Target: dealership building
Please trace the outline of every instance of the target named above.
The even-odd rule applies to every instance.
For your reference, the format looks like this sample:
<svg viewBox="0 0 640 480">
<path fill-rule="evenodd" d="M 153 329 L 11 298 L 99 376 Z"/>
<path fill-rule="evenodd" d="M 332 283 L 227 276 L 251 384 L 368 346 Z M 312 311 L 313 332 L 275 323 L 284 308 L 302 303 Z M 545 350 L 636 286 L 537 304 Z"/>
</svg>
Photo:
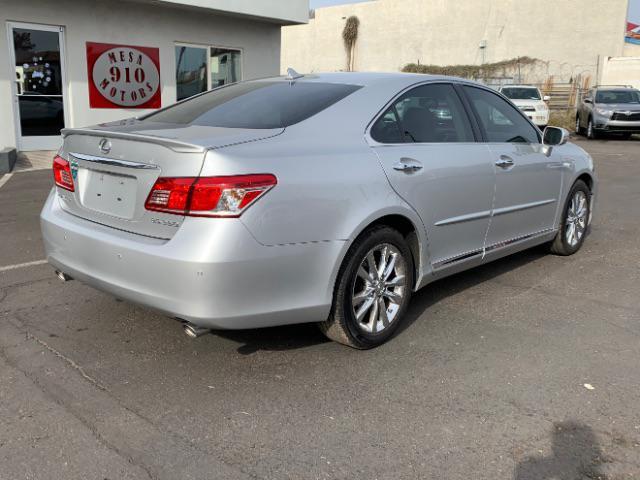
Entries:
<svg viewBox="0 0 640 480">
<path fill-rule="evenodd" d="M 226 83 L 280 74 L 281 26 L 308 22 L 308 0 L 37 0 L 0 0 L 0 25 L 3 31 L 0 37 L 0 150 L 11 148 L 25 151 L 57 149 L 61 145 L 60 129 L 67 127 L 80 127 L 140 115 Z"/>
</svg>

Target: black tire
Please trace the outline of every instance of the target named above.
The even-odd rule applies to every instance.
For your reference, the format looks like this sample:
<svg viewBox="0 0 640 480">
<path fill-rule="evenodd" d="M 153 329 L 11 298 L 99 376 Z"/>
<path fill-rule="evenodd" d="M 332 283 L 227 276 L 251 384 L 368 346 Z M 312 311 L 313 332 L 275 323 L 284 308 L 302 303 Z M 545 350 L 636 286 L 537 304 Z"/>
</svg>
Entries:
<svg viewBox="0 0 640 480">
<path fill-rule="evenodd" d="M 594 126 L 591 118 L 590 117 L 588 121 L 587 132 L 587 138 L 591 140 L 598 139 L 599 135 Z"/>
<path fill-rule="evenodd" d="M 580 118 L 578 114 L 576 117 L 575 129 L 575 133 L 578 135 L 582 135 L 583 131 L 581 126 L 580 125 Z"/>
<path fill-rule="evenodd" d="M 624 133 L 620 135 L 623 140 L 629 140 L 631 138 L 632 134 L 630 133 Z"/>
<path fill-rule="evenodd" d="M 551 253 L 563 256 L 573 255 L 581 248 L 588 233 L 588 223 L 591 212 L 590 205 L 591 193 L 588 186 L 581 179 L 575 182 L 568 195 L 564 206 L 562 219 L 559 230 L 554 240 L 549 244 Z M 568 239 L 567 230 L 569 226 L 569 214 L 572 201 L 578 192 L 582 192 L 586 199 L 586 203 L 585 224 L 581 235 L 576 244 L 572 244 Z"/>
<path fill-rule="evenodd" d="M 411 298 L 414 282 L 414 263 L 410 248 L 405 238 L 396 230 L 387 226 L 375 226 L 365 231 L 356 240 L 350 248 L 341 266 L 336 282 L 332 307 L 328 320 L 319 323 L 320 330 L 330 339 L 357 349 L 369 349 L 379 346 L 393 336 L 402 321 Z M 384 245 L 394 247 L 397 254 L 401 255 L 403 262 L 398 264 L 404 266 L 404 279 L 401 298 L 392 320 L 379 333 L 370 333 L 364 330 L 356 318 L 353 302 L 353 298 L 357 283 L 361 281 L 358 271 L 370 252 Z M 370 313 L 366 313 L 363 317 L 368 317 Z M 390 309 L 392 304 L 387 303 Z"/>
</svg>

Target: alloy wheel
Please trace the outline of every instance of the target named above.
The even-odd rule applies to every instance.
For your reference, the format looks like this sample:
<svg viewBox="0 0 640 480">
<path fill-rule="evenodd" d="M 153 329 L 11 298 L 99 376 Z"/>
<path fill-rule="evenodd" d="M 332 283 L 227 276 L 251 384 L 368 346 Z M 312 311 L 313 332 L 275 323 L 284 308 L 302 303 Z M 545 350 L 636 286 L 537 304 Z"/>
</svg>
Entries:
<svg viewBox="0 0 640 480">
<path fill-rule="evenodd" d="M 400 251 L 393 245 L 385 243 L 375 247 L 369 251 L 362 261 L 355 276 L 352 292 L 352 307 L 357 326 L 364 332 L 370 334 L 377 334 L 388 328 L 398 316 L 406 291 L 406 273 L 407 263 Z"/>
<path fill-rule="evenodd" d="M 567 216 L 565 224 L 565 241 L 572 247 L 578 245 L 584 235 L 587 226 L 588 206 L 588 200 L 584 191 L 579 190 L 574 193 L 567 211 Z"/>
</svg>

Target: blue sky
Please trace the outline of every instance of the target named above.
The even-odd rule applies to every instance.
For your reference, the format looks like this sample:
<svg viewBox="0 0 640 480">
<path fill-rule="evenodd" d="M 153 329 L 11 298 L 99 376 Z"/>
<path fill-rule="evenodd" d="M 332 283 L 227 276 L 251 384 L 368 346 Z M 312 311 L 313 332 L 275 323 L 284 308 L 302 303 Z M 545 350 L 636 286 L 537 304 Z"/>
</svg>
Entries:
<svg viewBox="0 0 640 480">
<path fill-rule="evenodd" d="M 342 4 L 349 3 L 356 3 L 360 1 L 367 1 L 365 0 L 309 0 L 310 8 L 313 9 L 322 7 L 327 6 Z"/>
<path fill-rule="evenodd" d="M 635 23 L 640 23 L 640 0 L 630 0 L 629 4 L 628 21 Z M 313 3 L 313 0 L 310 1 Z"/>
</svg>

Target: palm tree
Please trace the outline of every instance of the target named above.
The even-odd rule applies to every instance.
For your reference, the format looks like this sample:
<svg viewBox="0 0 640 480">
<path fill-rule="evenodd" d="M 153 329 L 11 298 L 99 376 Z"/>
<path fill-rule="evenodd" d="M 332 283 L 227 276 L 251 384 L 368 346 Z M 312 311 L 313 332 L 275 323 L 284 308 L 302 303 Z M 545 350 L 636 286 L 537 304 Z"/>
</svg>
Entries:
<svg viewBox="0 0 640 480">
<path fill-rule="evenodd" d="M 355 46 L 358 35 L 359 19 L 355 16 L 351 16 L 347 18 L 342 35 L 346 51 L 347 59 L 347 71 L 353 71 L 355 59 Z"/>
</svg>

